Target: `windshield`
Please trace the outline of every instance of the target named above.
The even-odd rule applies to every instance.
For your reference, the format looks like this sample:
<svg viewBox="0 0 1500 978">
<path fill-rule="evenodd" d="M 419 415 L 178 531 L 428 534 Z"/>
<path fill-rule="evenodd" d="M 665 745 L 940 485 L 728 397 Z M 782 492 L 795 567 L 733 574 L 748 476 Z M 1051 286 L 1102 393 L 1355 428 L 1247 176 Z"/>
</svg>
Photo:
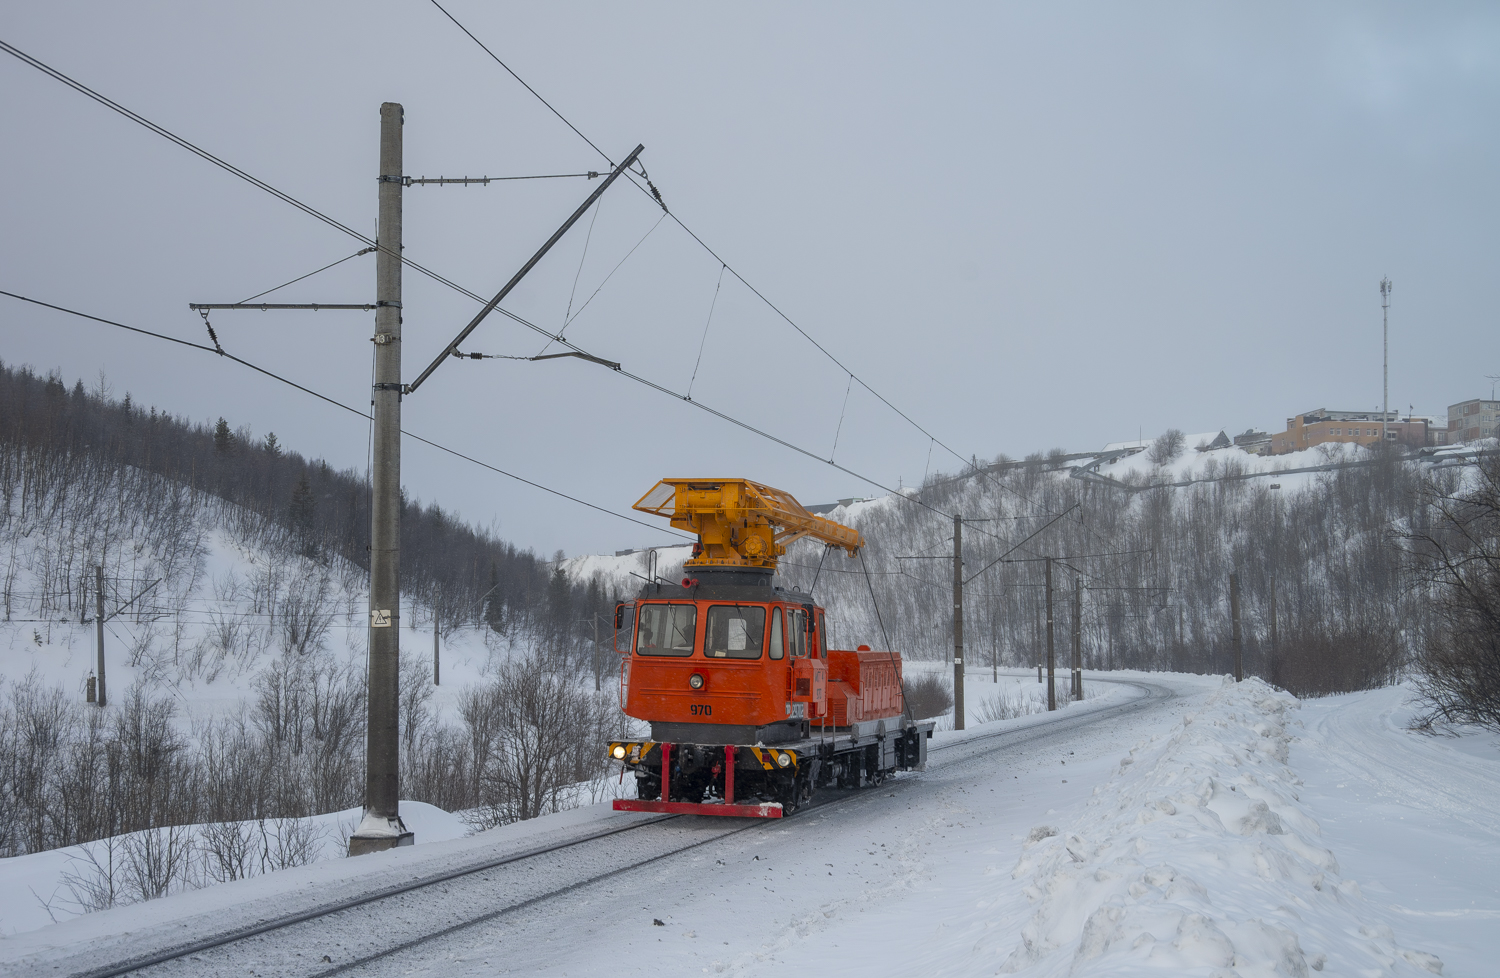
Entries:
<svg viewBox="0 0 1500 978">
<path fill-rule="evenodd" d="M 704 654 L 711 657 L 753 659 L 761 657 L 765 631 L 765 609 L 760 607 L 715 605 L 709 608 L 707 616 Z"/>
<path fill-rule="evenodd" d="M 693 654 L 696 630 L 696 607 L 691 604 L 641 604 L 638 608 L 639 621 L 636 649 L 639 655 L 686 656 Z"/>
</svg>

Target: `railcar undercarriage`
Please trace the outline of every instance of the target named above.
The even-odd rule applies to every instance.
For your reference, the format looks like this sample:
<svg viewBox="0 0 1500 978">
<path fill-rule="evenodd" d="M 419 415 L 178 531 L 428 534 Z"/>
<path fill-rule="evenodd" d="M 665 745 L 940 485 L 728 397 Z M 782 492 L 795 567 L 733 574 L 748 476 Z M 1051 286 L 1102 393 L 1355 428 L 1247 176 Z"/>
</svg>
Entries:
<svg viewBox="0 0 1500 978">
<path fill-rule="evenodd" d="M 636 776 L 637 798 L 616 800 L 615 810 L 783 818 L 805 805 L 819 788 L 832 787 L 851 789 L 875 786 L 897 771 L 925 769 L 927 744 L 934 726 L 933 720 L 910 724 L 903 730 L 887 731 L 883 721 L 771 746 L 629 741 L 611 742 L 608 753 Z"/>
</svg>

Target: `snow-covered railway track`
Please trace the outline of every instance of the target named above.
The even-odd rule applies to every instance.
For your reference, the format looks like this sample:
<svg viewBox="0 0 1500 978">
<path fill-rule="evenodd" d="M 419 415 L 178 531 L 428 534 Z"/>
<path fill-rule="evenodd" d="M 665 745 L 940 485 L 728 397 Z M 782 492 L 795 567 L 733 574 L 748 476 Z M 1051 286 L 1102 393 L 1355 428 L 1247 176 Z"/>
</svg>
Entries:
<svg viewBox="0 0 1500 978">
<path fill-rule="evenodd" d="M 377 890 L 149 952 L 130 955 L 100 966 L 97 953 L 89 955 L 94 965 L 79 968 L 77 959 L 55 961 L 52 973 L 78 978 L 115 978 L 122 975 L 235 974 L 322 976 L 338 975 L 373 960 L 534 905 L 650 863 L 755 828 L 759 823 L 665 816 L 618 825 L 559 842 L 428 875 Z M 590 845 L 614 837 L 610 845 Z"/>
<path fill-rule="evenodd" d="M 991 741 L 1000 740 L 1007 745 L 1024 743 L 1030 740 L 1053 736 L 1062 731 L 1147 708 L 1175 694 L 1168 687 L 1148 682 L 1125 680 L 1094 680 L 1090 682 L 1106 682 L 1112 685 L 1128 686 L 1141 690 L 1144 695 L 1133 700 L 1097 709 L 1079 711 L 1067 710 L 1047 716 L 1033 725 L 974 734 L 963 739 L 929 748 L 929 756 L 950 750 L 954 758 L 970 754 L 965 748 L 983 744 L 986 750 L 992 749 Z"/>
<path fill-rule="evenodd" d="M 114 978 L 121 975 L 244 974 L 326 978 L 359 970 L 389 956 L 400 955 L 455 934 L 739 834 L 769 831 L 774 823 L 687 816 L 663 816 L 613 824 L 578 836 L 427 874 L 355 895 L 162 947 L 146 948 L 152 936 L 143 932 L 135 949 L 115 946 L 116 961 L 100 965 L 98 951 L 53 960 L 45 971 L 74 978 Z M 1142 689 L 1143 697 L 1107 707 L 1047 715 L 1026 726 L 976 734 L 931 748 L 934 766 L 946 767 L 1145 708 L 1173 694 L 1165 687 L 1143 682 L 1121 682 Z M 875 796 L 873 791 L 824 792 L 806 811 L 839 807 Z M 889 787 L 909 790 L 923 779 L 898 777 Z"/>
</svg>

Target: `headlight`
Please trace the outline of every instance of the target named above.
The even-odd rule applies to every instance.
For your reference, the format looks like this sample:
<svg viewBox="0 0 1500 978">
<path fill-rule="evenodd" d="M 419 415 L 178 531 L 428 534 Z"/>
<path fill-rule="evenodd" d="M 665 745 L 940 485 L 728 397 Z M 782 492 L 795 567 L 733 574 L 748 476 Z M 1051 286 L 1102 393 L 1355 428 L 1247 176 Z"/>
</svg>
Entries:
<svg viewBox="0 0 1500 978">
<path fill-rule="evenodd" d="M 626 755 L 626 748 L 622 745 L 615 745 L 611 752 L 613 757 L 617 759 L 623 759 Z"/>
<path fill-rule="evenodd" d="M 784 768 L 790 765 L 792 761 L 792 756 L 786 752 L 782 752 L 777 754 L 777 762 L 779 766 Z"/>
<path fill-rule="evenodd" d="M 704 678 L 701 674 L 695 673 L 690 676 L 689 683 L 690 687 L 695 690 L 703 689 L 704 683 Z"/>
</svg>

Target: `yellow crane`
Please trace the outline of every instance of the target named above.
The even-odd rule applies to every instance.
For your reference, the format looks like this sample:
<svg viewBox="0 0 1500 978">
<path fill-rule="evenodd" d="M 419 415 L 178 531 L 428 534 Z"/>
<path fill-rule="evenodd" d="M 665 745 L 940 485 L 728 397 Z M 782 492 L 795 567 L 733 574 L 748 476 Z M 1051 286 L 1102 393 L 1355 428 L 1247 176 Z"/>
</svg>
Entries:
<svg viewBox="0 0 1500 978">
<path fill-rule="evenodd" d="M 860 532 L 809 512 L 787 492 L 745 479 L 662 479 L 632 507 L 636 510 L 668 518 L 674 528 L 697 535 L 699 542 L 685 568 L 728 567 L 775 568 L 788 543 L 803 537 L 812 537 L 856 555 L 864 543 Z"/>
</svg>

